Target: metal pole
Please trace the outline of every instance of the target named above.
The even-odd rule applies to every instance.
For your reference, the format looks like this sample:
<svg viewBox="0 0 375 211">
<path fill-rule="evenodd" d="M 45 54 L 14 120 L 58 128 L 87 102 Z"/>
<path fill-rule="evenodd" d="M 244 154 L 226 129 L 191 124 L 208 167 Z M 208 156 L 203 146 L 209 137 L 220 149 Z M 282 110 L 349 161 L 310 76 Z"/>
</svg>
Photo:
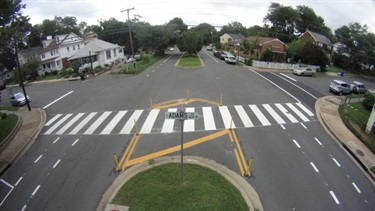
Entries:
<svg viewBox="0 0 375 211">
<path fill-rule="evenodd" d="M 31 111 L 31 109 L 28 97 L 27 98 L 27 94 L 23 83 L 20 66 L 18 59 L 18 48 L 17 50 L 18 46 L 18 41 L 16 38 L 15 49 L 16 63 L 19 73 L 20 85 L 23 91 L 26 101 L 27 106 L 29 111 Z"/>
<path fill-rule="evenodd" d="M 184 121 L 183 119 L 179 120 L 181 121 L 181 181 L 183 181 L 183 131 Z"/>
<path fill-rule="evenodd" d="M 90 58 L 91 72 L 93 74 L 94 74 L 93 69 L 92 59 L 91 56 L 92 58 L 91 50 L 90 48 L 89 52 Z"/>
</svg>

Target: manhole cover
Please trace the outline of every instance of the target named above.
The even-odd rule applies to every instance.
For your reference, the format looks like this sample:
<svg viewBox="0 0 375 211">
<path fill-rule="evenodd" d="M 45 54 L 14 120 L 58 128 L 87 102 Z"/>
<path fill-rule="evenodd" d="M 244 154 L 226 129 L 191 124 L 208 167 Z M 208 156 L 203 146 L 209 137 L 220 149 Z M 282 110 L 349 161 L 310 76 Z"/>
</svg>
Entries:
<svg viewBox="0 0 375 211">
<path fill-rule="evenodd" d="M 364 153 L 360 150 L 356 150 L 356 153 L 361 156 L 364 156 Z"/>
</svg>

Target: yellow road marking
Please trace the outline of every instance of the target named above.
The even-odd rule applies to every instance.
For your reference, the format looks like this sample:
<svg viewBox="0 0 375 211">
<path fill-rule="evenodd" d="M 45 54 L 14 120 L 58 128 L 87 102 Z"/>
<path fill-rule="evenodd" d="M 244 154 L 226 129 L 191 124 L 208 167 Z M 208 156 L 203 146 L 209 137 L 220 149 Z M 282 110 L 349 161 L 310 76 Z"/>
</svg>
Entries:
<svg viewBox="0 0 375 211">
<path fill-rule="evenodd" d="M 152 159 L 181 150 L 181 145 L 178 145 L 173 147 L 163 150 L 153 153 L 140 157 L 130 160 L 125 162 L 123 166 L 125 167 L 133 165 Z M 228 130 L 223 130 L 213 134 L 199 138 L 197 139 L 183 144 L 183 149 L 188 148 L 205 142 L 213 139 L 217 138 L 226 134 L 228 134 Z"/>
<path fill-rule="evenodd" d="M 128 147 L 127 147 L 125 152 L 121 158 L 119 164 L 119 165 L 116 169 L 116 171 L 118 171 L 120 166 L 121 166 L 125 159 L 125 158 L 127 155 L 136 138 L 136 136 L 135 134 L 129 143 Z"/>
<path fill-rule="evenodd" d="M 235 155 L 241 172 L 242 177 L 243 175 L 244 177 L 244 171 L 241 163 L 237 149 L 234 149 Z"/>
<path fill-rule="evenodd" d="M 129 159 L 132 154 L 135 147 L 140 137 L 139 135 L 135 135 L 135 140 L 133 145 L 132 145 L 130 150 L 127 156 L 126 155 L 126 160 L 124 162 L 122 166 L 122 171 L 124 171 L 126 167 L 126 165 Z"/>
<path fill-rule="evenodd" d="M 236 143 L 238 151 L 239 151 L 239 155 L 243 165 L 244 169 L 248 169 L 246 168 L 247 166 L 247 164 L 243 155 L 241 147 L 239 143 L 236 135 L 234 131 L 235 130 L 231 130 L 231 132 Z"/>
<path fill-rule="evenodd" d="M 156 109 L 167 108 L 178 105 L 195 102 L 204 102 L 209 103 L 218 106 L 222 105 L 218 102 L 197 98 L 181 98 L 183 99 L 178 99 L 166 101 L 156 104 L 150 107 L 150 109 Z"/>
</svg>

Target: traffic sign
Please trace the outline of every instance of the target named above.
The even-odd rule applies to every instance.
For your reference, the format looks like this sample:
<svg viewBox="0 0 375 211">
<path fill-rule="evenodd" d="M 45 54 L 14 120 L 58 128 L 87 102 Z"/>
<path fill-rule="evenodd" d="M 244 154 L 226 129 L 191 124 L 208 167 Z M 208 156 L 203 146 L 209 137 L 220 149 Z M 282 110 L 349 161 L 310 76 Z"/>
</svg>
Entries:
<svg viewBox="0 0 375 211">
<path fill-rule="evenodd" d="M 165 112 L 165 118 L 168 119 L 176 119 L 180 120 L 193 119 L 198 119 L 198 113 L 196 112 L 186 112 L 180 111 L 182 112 Z"/>
</svg>

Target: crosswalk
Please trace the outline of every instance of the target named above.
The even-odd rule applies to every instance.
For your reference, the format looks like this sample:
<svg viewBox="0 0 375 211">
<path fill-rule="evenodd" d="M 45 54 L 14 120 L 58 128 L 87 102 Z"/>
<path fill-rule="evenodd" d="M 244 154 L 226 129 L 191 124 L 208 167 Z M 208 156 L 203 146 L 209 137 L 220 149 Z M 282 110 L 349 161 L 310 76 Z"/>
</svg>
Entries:
<svg viewBox="0 0 375 211">
<path fill-rule="evenodd" d="M 168 109 L 140 110 L 106 111 L 100 112 L 79 113 L 57 114 L 52 116 L 47 122 L 41 133 L 47 135 L 98 135 L 121 134 L 131 134 L 137 131 L 141 134 L 162 133 L 171 133 L 181 131 L 179 120 L 165 119 L 165 112 L 176 112 L 178 108 L 170 108 Z M 184 111 L 191 112 L 197 112 L 201 117 L 193 121 L 193 119 L 184 121 L 184 132 L 205 131 L 221 130 L 231 128 L 248 128 L 262 126 L 315 121 L 313 112 L 300 103 L 276 103 L 274 104 L 263 104 L 241 105 L 210 107 L 187 107 Z"/>
</svg>

